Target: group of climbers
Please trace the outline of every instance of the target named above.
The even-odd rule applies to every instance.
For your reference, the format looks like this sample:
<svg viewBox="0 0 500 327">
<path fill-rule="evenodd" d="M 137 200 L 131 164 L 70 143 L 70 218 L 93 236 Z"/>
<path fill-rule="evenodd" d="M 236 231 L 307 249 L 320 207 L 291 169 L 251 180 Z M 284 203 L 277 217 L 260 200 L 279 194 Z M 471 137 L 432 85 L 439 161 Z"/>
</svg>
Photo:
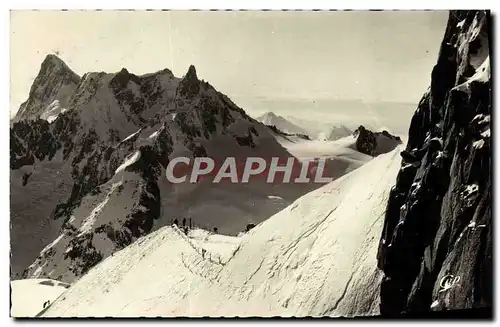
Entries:
<svg viewBox="0 0 500 327">
<path fill-rule="evenodd" d="M 187 222 L 186 218 L 184 217 L 182 221 L 182 228 L 179 224 L 178 218 L 177 220 L 176 218 L 172 224 L 182 229 L 185 234 L 187 235 L 190 226 L 186 226 L 186 222 Z M 191 222 L 190 220 L 190 224 L 191 226 Z"/>
<path fill-rule="evenodd" d="M 183 226 L 179 225 L 179 221 L 178 219 L 174 219 L 173 224 L 179 228 L 187 235 L 189 229 L 193 229 L 192 219 L 189 219 L 189 223 L 190 224 L 186 225 L 188 222 L 186 218 L 184 217 L 182 220 L 182 225 Z M 213 231 L 214 233 L 218 233 L 218 228 L 214 226 Z"/>
</svg>

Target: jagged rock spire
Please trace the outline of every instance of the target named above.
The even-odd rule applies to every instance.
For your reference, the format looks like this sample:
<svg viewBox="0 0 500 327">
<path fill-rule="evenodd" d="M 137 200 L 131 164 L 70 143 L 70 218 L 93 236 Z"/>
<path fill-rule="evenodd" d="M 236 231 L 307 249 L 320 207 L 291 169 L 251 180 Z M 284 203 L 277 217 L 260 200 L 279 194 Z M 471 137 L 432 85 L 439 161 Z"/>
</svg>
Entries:
<svg viewBox="0 0 500 327">
<path fill-rule="evenodd" d="M 198 94 L 200 87 L 200 82 L 197 76 L 196 72 L 196 68 L 192 65 L 191 64 L 188 70 L 188 71 L 180 83 L 178 89 L 180 94 L 184 96 L 190 97 L 195 95 Z"/>
<path fill-rule="evenodd" d="M 189 66 L 188 71 L 185 77 L 193 80 L 198 80 L 196 72 L 196 69 L 194 65 L 190 65 L 190 68 Z"/>
</svg>

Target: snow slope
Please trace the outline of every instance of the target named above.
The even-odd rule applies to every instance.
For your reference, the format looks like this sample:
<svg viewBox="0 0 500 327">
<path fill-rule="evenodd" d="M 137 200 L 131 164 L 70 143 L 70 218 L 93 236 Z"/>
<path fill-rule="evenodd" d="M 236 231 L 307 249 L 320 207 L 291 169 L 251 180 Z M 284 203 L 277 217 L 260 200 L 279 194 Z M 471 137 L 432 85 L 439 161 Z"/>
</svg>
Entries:
<svg viewBox="0 0 500 327">
<path fill-rule="evenodd" d="M 46 279 L 27 279 L 23 280 L 11 281 L 11 317 L 34 317 L 42 311 L 46 301 L 52 302 L 67 290 L 68 285 L 54 280 Z"/>
<path fill-rule="evenodd" d="M 398 149 L 379 156 L 360 168 L 298 199 L 292 204 L 240 237 L 205 236 L 199 231 L 188 237 L 177 228 L 168 226 L 147 235 L 101 262 L 75 283 L 61 299 L 56 300 L 43 315 L 47 317 L 93 316 L 324 316 L 377 314 L 380 274 L 377 270 L 376 255 L 388 194 L 394 182 L 401 162 Z"/>
<path fill-rule="evenodd" d="M 283 141 L 280 142 L 291 154 L 298 158 L 305 157 L 342 157 L 365 163 L 372 159 L 373 157 L 362 153 L 353 149 L 357 139 L 353 136 L 348 136 L 334 141 L 329 141 L 313 140 L 309 141 L 305 140 L 295 143 Z"/>
</svg>

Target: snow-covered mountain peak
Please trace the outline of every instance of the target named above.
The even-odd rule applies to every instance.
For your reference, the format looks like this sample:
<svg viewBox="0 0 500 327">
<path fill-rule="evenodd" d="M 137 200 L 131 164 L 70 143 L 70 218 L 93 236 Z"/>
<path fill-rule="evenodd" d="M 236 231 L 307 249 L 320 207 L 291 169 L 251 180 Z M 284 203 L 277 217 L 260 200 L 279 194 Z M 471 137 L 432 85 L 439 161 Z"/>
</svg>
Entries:
<svg viewBox="0 0 500 327">
<path fill-rule="evenodd" d="M 286 133 L 294 134 L 309 135 L 307 131 L 301 127 L 291 122 L 285 118 L 276 114 L 272 112 L 267 112 L 256 119 L 264 124 L 269 126 L 273 126 L 279 130 Z"/>
<path fill-rule="evenodd" d="M 340 139 L 350 135 L 354 132 L 353 131 L 344 125 L 342 124 L 338 126 L 333 126 L 328 137 L 328 140 L 332 141 Z"/>
<path fill-rule="evenodd" d="M 190 188 L 174 187 L 160 176 L 171 159 L 177 156 L 207 156 L 221 161 L 228 157 L 244 159 L 250 156 L 268 156 L 291 157 L 290 153 L 277 142 L 266 127 L 252 119 L 230 99 L 206 82 L 199 80 L 193 65 L 183 78 L 177 78 L 167 69 L 155 73 L 136 75 L 123 68 L 116 73 L 96 72 L 85 73 L 75 86 L 68 103 L 57 98 L 44 106 L 41 119 L 30 121 L 22 119 L 11 126 L 11 192 L 15 194 L 12 205 L 15 223 L 12 231 L 13 265 L 17 275 L 32 262 L 26 273 L 32 275 L 42 274 L 71 279 L 79 277 L 102 258 L 107 256 L 155 228 L 163 226 L 178 215 L 187 215 L 199 224 L 216 224 L 221 232 L 237 234 L 250 222 L 257 223 L 267 218 L 292 200 L 317 186 L 278 189 L 273 185 L 252 185 L 257 195 L 267 200 L 270 193 L 285 199 L 278 205 L 266 202 L 249 211 L 234 221 L 218 220 L 224 210 L 232 214 L 254 205 L 255 199 L 246 197 L 249 188 L 240 185 L 212 187 L 208 190 L 202 185 L 194 185 Z M 47 185 L 46 193 L 57 193 L 54 197 L 33 201 L 40 198 L 40 185 Z M 35 260 L 40 250 L 48 245 L 47 250 Z M 27 244 L 25 239 L 36 239 L 33 243 Z M 26 196 L 32 201 L 27 205 Z"/>
<path fill-rule="evenodd" d="M 260 117 L 264 120 L 268 120 L 277 118 L 278 116 L 272 112 L 267 112 Z"/>
<path fill-rule="evenodd" d="M 217 163 L 233 156 L 238 162 L 252 156 L 288 158 L 295 156 L 278 142 L 270 129 L 251 118 L 231 100 L 208 83 L 198 79 L 195 68 L 191 66 L 183 78 L 175 78 L 169 70 L 143 75 L 135 75 L 124 68 L 115 73 L 97 72 L 86 73 L 79 81 L 71 95 L 71 101 L 64 105 L 59 98 L 46 105 L 42 119 L 32 121 L 22 120 L 14 124 L 11 130 L 11 187 L 14 198 L 14 220 L 21 222 L 13 228 L 13 260 L 16 274 L 24 270 L 24 276 L 42 276 L 71 281 L 77 280 L 100 261 L 145 235 L 172 222 L 180 217 L 187 217 L 201 226 L 212 229 L 215 225 L 222 234 L 236 235 L 250 223 L 258 224 L 307 192 L 317 188 L 319 184 L 275 185 L 259 182 L 246 185 L 201 183 L 172 185 L 163 177 L 166 166 L 175 157 L 212 157 Z M 329 176 L 338 177 L 347 172 L 347 168 L 359 166 L 358 162 L 332 160 Z M 47 192 L 58 194 L 49 200 L 40 198 L 40 185 L 46 185 L 45 179 L 60 182 L 48 185 Z M 273 114 L 287 126 L 305 135 L 302 129 Z M 26 238 L 38 240 L 27 245 Z M 26 205 L 26 196 L 34 203 Z M 278 197 L 279 201 L 271 200 L 270 195 Z M 38 231 L 50 227 L 50 231 L 43 230 L 43 236 Z M 32 218 L 40 215 L 44 218 L 39 220 Z"/>
<path fill-rule="evenodd" d="M 28 99 L 21 105 L 19 110 L 15 118 L 15 122 L 24 119 L 37 119 L 46 110 L 48 106 L 52 104 L 57 100 L 60 106 L 64 108 L 68 105 L 71 98 L 81 78 L 69 68 L 60 58 L 53 54 L 49 54 L 42 63 L 38 74 L 34 81 L 30 90 Z"/>
<path fill-rule="evenodd" d="M 280 116 L 278 116 L 272 112 L 267 112 L 257 118 L 258 120 L 267 125 L 271 125 L 271 124 L 273 120 L 278 118 Z"/>
</svg>

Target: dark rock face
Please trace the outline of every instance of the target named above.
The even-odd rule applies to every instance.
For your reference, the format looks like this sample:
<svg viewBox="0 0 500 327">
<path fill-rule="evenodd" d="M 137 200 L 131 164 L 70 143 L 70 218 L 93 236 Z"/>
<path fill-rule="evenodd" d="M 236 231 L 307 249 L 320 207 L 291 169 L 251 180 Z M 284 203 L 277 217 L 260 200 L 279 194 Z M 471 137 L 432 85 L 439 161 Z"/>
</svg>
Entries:
<svg viewBox="0 0 500 327">
<path fill-rule="evenodd" d="M 356 137 L 356 144 L 355 142 L 356 149 L 360 152 L 368 155 L 375 156 L 392 151 L 396 146 L 402 143 L 400 138 L 392 135 L 388 131 L 377 132 L 373 132 L 367 129 L 362 125 L 352 134 Z"/>
<path fill-rule="evenodd" d="M 139 160 L 125 169 L 139 173 L 146 182 L 143 187 L 138 205 L 145 209 L 139 210 L 136 209 L 125 218 L 123 233 L 127 233 L 127 238 L 128 242 L 119 245 L 125 246 L 130 244 L 134 238 L 138 238 L 143 235 L 150 232 L 153 226 L 154 220 L 159 218 L 161 209 L 160 200 L 160 191 L 157 184 L 157 181 L 161 174 L 161 165 L 158 160 L 158 156 L 153 147 L 147 146 L 140 147 L 141 156 Z"/>
<path fill-rule="evenodd" d="M 140 90 L 142 85 L 146 84 L 137 76 L 128 72 L 124 67 L 123 69 L 114 76 L 111 80 L 109 84 L 110 88 L 118 102 L 122 111 L 124 111 L 124 107 L 128 106 L 128 109 L 131 115 L 126 115 L 130 120 L 131 116 L 137 116 L 138 119 L 142 119 L 140 115 L 146 106 L 145 103 L 145 97 L 134 94 L 133 90 L 127 87 L 129 83 L 133 83 Z"/>
<path fill-rule="evenodd" d="M 361 125 L 354 133 L 355 136 L 357 136 L 356 145 L 357 150 L 362 153 L 370 155 L 374 155 L 377 144 L 376 138 L 373 132 L 368 130 L 363 126 Z"/>
<path fill-rule="evenodd" d="M 68 112 L 62 115 L 54 124 L 50 124 L 45 120 L 40 119 L 32 120 L 22 120 L 14 123 L 11 127 L 10 150 L 10 168 L 15 170 L 26 165 L 32 165 L 35 160 L 52 160 L 57 151 L 62 149 L 64 158 L 67 159 L 69 154 L 73 147 L 72 138 L 78 127 L 78 120 L 73 114 Z"/>
<path fill-rule="evenodd" d="M 88 233 L 81 236 L 78 236 L 72 239 L 69 244 L 69 251 L 64 253 L 64 259 L 72 259 L 76 262 L 74 266 L 70 267 L 70 271 L 78 275 L 83 275 L 91 268 L 95 265 L 102 260 L 102 256 L 95 248 L 92 243 L 92 234 Z"/>
<path fill-rule="evenodd" d="M 451 13 L 437 63 L 433 70 L 431 86 L 420 102 L 411 122 L 407 147 L 402 153 L 402 166 L 388 201 L 384 227 L 378 253 L 378 266 L 385 274 L 381 287 L 381 315 L 394 315 L 406 312 L 417 312 L 484 307 L 492 307 L 492 202 L 490 116 L 492 110 L 488 39 L 490 22 L 490 13 L 482 11 L 456 11 Z"/>
</svg>

